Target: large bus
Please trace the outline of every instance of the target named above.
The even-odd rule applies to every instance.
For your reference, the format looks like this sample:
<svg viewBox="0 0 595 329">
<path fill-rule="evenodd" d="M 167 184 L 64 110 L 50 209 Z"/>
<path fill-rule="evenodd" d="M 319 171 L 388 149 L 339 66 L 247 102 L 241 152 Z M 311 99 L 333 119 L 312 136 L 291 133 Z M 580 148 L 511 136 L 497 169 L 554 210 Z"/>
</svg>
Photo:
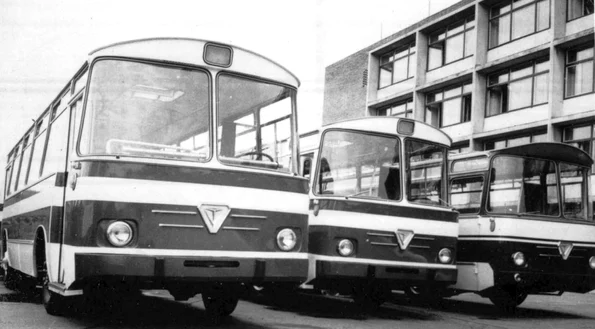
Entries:
<svg viewBox="0 0 595 329">
<path fill-rule="evenodd" d="M 414 285 L 428 289 L 441 289 L 455 282 L 457 275 L 455 262 L 458 231 L 457 212 L 447 206 L 447 154 L 452 140 L 441 131 L 421 122 L 396 117 L 392 118 L 368 118 L 346 121 L 324 127 L 321 132 L 319 149 L 310 190 L 309 244 L 310 262 L 307 287 L 350 296 L 365 309 L 377 307 L 386 300 L 392 290 Z"/>
<path fill-rule="evenodd" d="M 535 143 L 503 149 L 470 153 L 454 157 L 450 166 L 450 201 L 459 212 L 458 279 L 453 293 L 473 292 L 490 299 L 496 306 L 505 311 L 512 311 L 525 300 L 528 294 L 561 294 L 565 292 L 584 293 L 595 289 L 595 225 L 590 194 L 590 172 L 594 161 L 584 151 L 569 145 L 557 143 Z"/>
<path fill-rule="evenodd" d="M 131 289 L 167 289 L 176 300 L 185 300 L 200 292 L 208 315 L 226 316 L 234 310 L 242 287 L 249 284 L 272 285 L 299 285 L 307 276 L 308 181 L 298 174 L 299 153 L 297 128 L 296 97 L 299 80 L 284 67 L 258 54 L 238 47 L 194 39 L 162 38 L 123 42 L 95 50 L 74 77 L 36 120 L 10 152 L 6 169 L 5 208 L 1 231 L 2 257 L 8 272 L 8 282 L 21 279 L 43 286 L 42 299 L 48 314 L 61 314 L 71 296 L 82 295 L 109 287 L 116 291 Z"/>
</svg>

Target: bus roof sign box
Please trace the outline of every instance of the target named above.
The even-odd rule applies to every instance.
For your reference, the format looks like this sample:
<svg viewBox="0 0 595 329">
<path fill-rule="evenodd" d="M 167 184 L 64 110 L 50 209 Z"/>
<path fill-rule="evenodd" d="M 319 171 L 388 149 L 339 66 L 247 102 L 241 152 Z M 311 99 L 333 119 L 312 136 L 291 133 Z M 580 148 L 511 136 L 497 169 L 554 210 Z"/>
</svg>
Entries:
<svg viewBox="0 0 595 329">
<path fill-rule="evenodd" d="M 232 63 L 232 57 L 233 53 L 231 48 L 227 46 L 220 45 L 209 43 L 205 45 L 203 58 L 205 63 L 216 66 L 223 67 L 230 67 Z"/>
</svg>

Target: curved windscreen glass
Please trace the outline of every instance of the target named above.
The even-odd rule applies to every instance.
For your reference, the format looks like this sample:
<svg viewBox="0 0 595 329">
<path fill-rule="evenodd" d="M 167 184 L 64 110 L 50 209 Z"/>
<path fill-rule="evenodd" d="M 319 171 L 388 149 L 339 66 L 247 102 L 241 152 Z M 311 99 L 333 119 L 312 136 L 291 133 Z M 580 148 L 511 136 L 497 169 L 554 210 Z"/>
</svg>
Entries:
<svg viewBox="0 0 595 329">
<path fill-rule="evenodd" d="M 210 157 L 209 140 L 209 82 L 208 75 L 201 71 L 145 63 L 117 60 L 101 60 L 93 65 L 88 97 L 79 149 L 82 154 L 103 155 L 116 155 L 157 158 L 191 161 L 205 161 Z"/>
<path fill-rule="evenodd" d="M 324 134 L 321 152 L 318 161 L 318 174 L 315 188 L 316 194 L 322 195 L 380 199 L 401 200 L 401 180 L 400 141 L 395 137 L 387 137 L 347 131 L 329 131 Z"/>
<path fill-rule="evenodd" d="M 511 213 L 519 215 L 535 215 L 558 216 L 560 211 L 558 192 L 558 185 L 555 162 L 547 160 L 509 156 L 498 156 L 493 159 L 490 175 L 489 196 L 487 204 L 487 211 L 497 213 Z M 579 190 L 579 205 L 581 204 Z M 575 191 L 574 187 L 568 190 Z"/>
<path fill-rule="evenodd" d="M 296 93 L 291 89 L 273 84 L 230 75 L 222 74 L 217 78 L 217 109 L 218 149 L 219 159 L 224 163 L 277 170 L 286 172 L 293 170 L 291 160 L 295 158 L 293 144 L 296 139 L 292 128 L 293 116 L 293 100 Z"/>
</svg>

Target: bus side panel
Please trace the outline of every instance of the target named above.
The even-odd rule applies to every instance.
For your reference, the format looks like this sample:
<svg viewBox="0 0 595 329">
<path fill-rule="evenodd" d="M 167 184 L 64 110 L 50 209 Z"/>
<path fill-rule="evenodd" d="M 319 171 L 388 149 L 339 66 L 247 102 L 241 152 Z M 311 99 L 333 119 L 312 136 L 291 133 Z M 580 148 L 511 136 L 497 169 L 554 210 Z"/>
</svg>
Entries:
<svg viewBox="0 0 595 329">
<path fill-rule="evenodd" d="M 59 241 L 59 225 L 61 225 L 62 201 L 62 187 L 55 187 L 55 175 L 51 175 L 40 182 L 8 198 L 4 210 L 5 217 L 2 226 L 7 233 L 8 237 L 7 245 L 9 262 L 11 267 L 31 276 L 37 276 L 37 270 L 35 264 L 36 256 L 34 252 L 35 235 L 39 228 L 43 230 L 46 242 Z M 52 259 L 58 260 L 58 256 L 46 251 L 48 265 Z"/>
</svg>

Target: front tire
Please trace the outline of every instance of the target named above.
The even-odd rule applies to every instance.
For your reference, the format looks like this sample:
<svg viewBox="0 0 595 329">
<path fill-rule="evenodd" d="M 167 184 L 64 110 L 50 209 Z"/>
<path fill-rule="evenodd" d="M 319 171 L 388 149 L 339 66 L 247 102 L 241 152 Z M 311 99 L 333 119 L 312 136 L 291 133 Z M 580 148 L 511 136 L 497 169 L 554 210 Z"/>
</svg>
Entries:
<svg viewBox="0 0 595 329">
<path fill-rule="evenodd" d="M 239 299 L 238 295 L 230 295 L 215 293 L 202 293 L 202 297 L 204 306 L 208 317 L 212 322 L 219 322 L 222 317 L 228 316 L 234 311 L 237 306 Z"/>
<path fill-rule="evenodd" d="M 513 313 L 520 304 L 524 302 L 528 294 L 524 291 L 515 287 L 494 287 L 493 291 L 489 296 L 490 301 L 500 310 L 507 313 Z"/>
<path fill-rule="evenodd" d="M 356 304 L 361 309 L 366 312 L 374 311 L 378 309 L 388 298 L 390 290 L 386 289 L 379 285 L 363 285 L 354 287 L 353 294 L 353 299 Z"/>
<path fill-rule="evenodd" d="M 54 292 L 49 289 L 49 279 L 46 268 L 43 278 L 43 283 L 41 296 L 43 305 L 47 313 L 54 316 L 60 316 L 66 314 L 67 307 L 68 297 L 63 296 Z"/>
</svg>

